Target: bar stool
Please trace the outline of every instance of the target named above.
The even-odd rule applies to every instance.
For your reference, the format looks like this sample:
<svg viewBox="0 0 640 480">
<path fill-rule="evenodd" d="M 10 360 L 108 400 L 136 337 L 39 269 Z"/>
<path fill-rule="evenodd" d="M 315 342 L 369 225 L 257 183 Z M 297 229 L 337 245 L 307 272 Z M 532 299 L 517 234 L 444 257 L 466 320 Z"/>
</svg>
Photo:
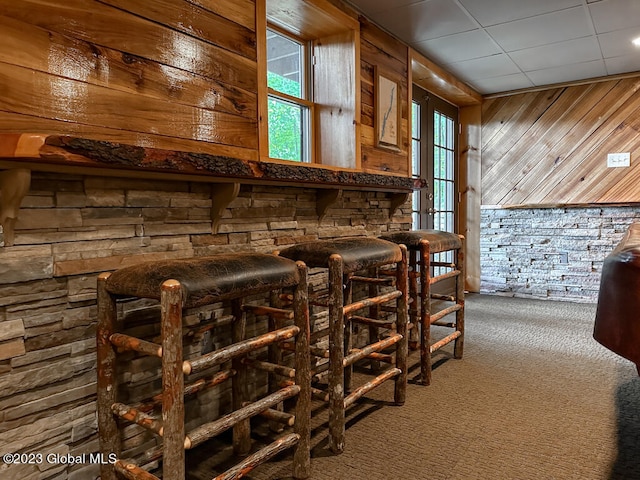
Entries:
<svg viewBox="0 0 640 480">
<path fill-rule="evenodd" d="M 453 341 L 454 345 L 454 358 L 459 359 L 463 357 L 464 331 L 464 284 L 465 280 L 464 257 L 464 236 L 437 230 L 416 230 L 390 233 L 379 238 L 404 245 L 408 248 L 410 260 L 410 297 L 412 301 L 410 315 L 413 325 L 420 324 L 421 380 L 422 385 L 430 385 L 432 378 L 432 361 L 431 354 Z M 455 295 L 440 295 L 432 293 L 432 285 L 450 278 L 455 278 Z M 431 339 L 431 325 L 445 326 L 455 330 L 434 344 Z M 431 254 L 453 251 L 454 262 L 432 261 Z M 446 306 L 435 312 L 432 300 L 444 301 Z M 455 312 L 455 322 L 446 322 L 441 320 L 446 316 Z M 441 268 L 444 272 L 438 273 Z"/>
<path fill-rule="evenodd" d="M 232 428 L 234 453 L 245 455 L 251 450 L 250 419 L 259 414 L 272 413 L 271 417 L 285 417 L 294 430 L 248 456 L 215 478 L 228 480 L 239 478 L 280 452 L 293 447 L 293 477 L 301 480 L 310 475 L 310 408 L 309 323 L 307 297 L 307 270 L 304 264 L 273 255 L 244 253 L 190 259 L 147 262 L 100 275 L 98 281 L 97 365 L 98 372 L 97 403 L 100 449 L 103 454 L 117 454 L 118 460 L 112 465 L 101 465 L 101 479 L 106 480 L 116 479 L 116 472 L 130 479 L 157 479 L 154 475 L 129 461 L 120 458 L 122 446 L 118 420 L 136 423 L 162 437 L 162 445 L 146 455 L 145 463 L 162 460 L 162 478 L 166 480 L 183 480 L 185 476 L 185 449 L 193 448 Z M 231 306 L 232 344 L 187 360 L 183 360 L 183 339 L 187 327 L 182 324 L 185 309 L 215 304 Z M 118 402 L 117 365 L 116 356 L 124 350 L 161 358 L 162 392 L 146 404 L 126 405 Z M 232 411 L 211 422 L 205 422 L 185 434 L 185 397 L 207 386 L 216 385 L 230 377 L 232 384 Z M 161 343 L 155 343 L 123 334 L 123 320 L 118 318 L 117 300 L 130 297 L 152 299 L 160 302 Z M 281 373 L 295 381 L 291 384 L 256 400 L 247 391 L 247 371 L 249 367 Z M 294 368 L 284 365 L 276 365 L 248 356 L 253 352 L 286 340 L 294 342 Z M 293 288 L 293 311 L 243 303 L 246 297 L 285 288 Z M 290 325 L 246 339 L 246 313 L 250 311 L 283 319 Z M 295 416 L 273 409 L 289 398 L 295 400 Z M 185 386 L 184 375 L 215 373 Z M 160 410 L 161 415 L 153 415 L 147 412 Z"/>
<path fill-rule="evenodd" d="M 391 379 L 395 379 L 394 392 L 394 403 L 401 405 L 405 402 L 407 375 L 407 324 L 408 320 L 407 303 L 408 296 L 406 247 L 382 240 L 368 237 L 347 237 L 337 239 L 316 241 L 295 245 L 279 252 L 281 256 L 304 262 L 308 267 L 328 269 L 328 297 L 326 301 L 318 300 L 314 304 L 327 307 L 329 318 L 328 336 L 329 340 L 328 400 L 329 404 L 329 447 L 335 454 L 344 451 L 345 435 L 345 410 L 372 389 Z M 380 279 L 355 275 L 367 269 L 389 266 L 395 268 L 395 284 L 384 293 L 356 301 L 352 299 L 354 282 L 378 283 Z M 394 364 L 363 385 L 345 395 L 350 390 L 351 374 L 354 363 L 365 358 L 383 359 Z M 353 324 L 357 322 L 389 329 L 387 338 L 357 348 L 353 347 Z M 357 312 L 370 307 L 380 306 L 394 302 L 396 314 L 392 319 L 379 319 L 356 316 Z M 395 355 L 386 355 L 380 352 L 393 347 Z M 321 356 L 322 352 L 312 346 L 311 353 Z M 319 332 L 313 332 L 312 337 L 316 340 Z"/>
</svg>

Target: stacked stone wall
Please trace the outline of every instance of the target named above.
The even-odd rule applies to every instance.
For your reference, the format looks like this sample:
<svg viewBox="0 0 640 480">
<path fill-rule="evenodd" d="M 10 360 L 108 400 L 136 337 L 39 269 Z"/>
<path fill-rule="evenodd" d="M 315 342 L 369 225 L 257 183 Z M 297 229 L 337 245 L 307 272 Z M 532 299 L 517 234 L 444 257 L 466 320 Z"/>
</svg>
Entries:
<svg viewBox="0 0 640 480">
<path fill-rule="evenodd" d="M 30 191 L 23 201 L 16 226 L 14 246 L 0 246 L 0 453 L 28 453 L 63 456 L 97 452 L 95 331 L 96 325 L 96 278 L 100 272 L 113 270 L 132 261 L 196 257 L 219 253 L 249 251 L 270 252 L 303 241 L 353 235 L 376 236 L 393 229 L 410 228 L 410 207 L 389 218 L 390 196 L 385 192 L 345 191 L 320 222 L 316 209 L 316 188 L 243 185 L 237 198 L 225 210 L 217 234 L 212 234 L 212 185 L 207 183 L 113 178 L 34 173 Z M 97 463 L 53 463 L 45 461 L 33 464 L 9 465 L 0 461 L 0 478 L 28 480 L 50 478 L 84 480 L 98 477 Z M 157 387 L 158 359 L 130 358 L 127 370 L 120 375 L 125 398 L 136 401 L 144 397 Z M 133 302 L 122 307 L 132 328 L 150 338 L 158 335 L 154 306 Z M 222 386 L 190 407 L 191 415 L 216 415 L 228 405 L 228 387 Z M 193 336 L 185 354 L 194 356 L 204 349 L 220 346 L 229 341 L 228 328 Z M 125 447 L 137 454 L 154 444 L 155 440 L 135 426 L 125 428 Z M 189 312 L 186 322 L 196 325 L 223 314 L 220 306 Z M 257 334 L 264 325 L 264 320 L 256 320 L 251 329 Z"/>
<path fill-rule="evenodd" d="M 632 206 L 604 206 L 600 207 L 532 208 L 482 208 L 481 223 L 481 293 L 540 298 L 553 300 L 583 302 L 596 302 L 598 293 L 603 261 L 621 239 L 630 224 L 640 220 L 640 209 Z"/>
</svg>

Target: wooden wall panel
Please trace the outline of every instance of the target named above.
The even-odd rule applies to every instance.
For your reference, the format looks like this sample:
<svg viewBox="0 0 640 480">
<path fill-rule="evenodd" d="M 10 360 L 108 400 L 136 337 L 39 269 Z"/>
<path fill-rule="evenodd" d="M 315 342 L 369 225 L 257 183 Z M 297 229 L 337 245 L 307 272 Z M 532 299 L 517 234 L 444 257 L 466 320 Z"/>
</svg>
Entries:
<svg viewBox="0 0 640 480">
<path fill-rule="evenodd" d="M 640 135 L 640 97 L 636 94 L 640 86 L 640 76 L 564 87 L 486 99 L 482 109 L 482 205 L 523 205 L 640 202 Z M 606 168 L 607 153 L 631 152 L 631 168 Z"/>
<path fill-rule="evenodd" d="M 257 158 L 257 77 L 255 22 L 255 4 L 253 0 L 210 2 L 205 0 L 148 2 L 111 0 L 107 2 L 76 0 L 55 0 L 12 2 L 0 0 L 0 78 L 0 124 L 3 132 L 16 131 L 18 127 L 11 122 L 12 115 L 17 115 L 15 124 L 32 126 L 21 131 L 35 131 L 40 124 L 48 127 L 40 133 L 81 133 L 90 137 L 119 139 L 127 143 L 138 143 L 161 148 L 174 148 L 182 144 L 193 150 L 202 141 L 200 150 L 223 155 L 238 153 L 240 158 Z M 227 18 L 224 9 L 226 4 L 229 12 Z"/>
<path fill-rule="evenodd" d="M 72 0 L 52 0 L 40 2 L 29 0 L 24 0 L 19 3 L 4 1 L 0 4 L 0 14 L 37 25 L 42 28 L 86 41 L 96 45 L 112 47 L 117 50 L 202 75 L 255 92 L 257 88 L 256 66 L 255 62 L 199 39 L 166 27 L 155 22 L 130 14 L 96 1 Z"/>
<path fill-rule="evenodd" d="M 324 165 L 342 168 L 359 168 L 359 149 L 356 143 L 360 141 L 357 126 L 360 116 L 357 111 L 358 76 L 357 65 L 358 53 L 354 47 L 355 42 L 359 41 L 357 31 L 346 31 L 332 36 L 320 38 L 314 42 L 314 90 L 315 116 L 317 132 L 315 137 L 316 157 Z M 341 88 L 336 88 L 337 83 Z"/>
<path fill-rule="evenodd" d="M 243 56 L 253 60 L 256 60 L 256 41 L 255 28 L 244 27 L 221 16 L 199 7 L 194 4 L 172 0 L 155 0 L 151 3 L 147 0 L 100 0 L 104 3 L 141 17 L 154 21 L 171 28 Z"/>
<path fill-rule="evenodd" d="M 369 171 L 384 172 L 400 175 L 410 175 L 408 120 L 409 116 L 408 61 L 408 47 L 377 27 L 361 17 L 361 71 L 361 138 L 362 168 Z M 401 147 L 399 152 L 375 147 L 374 113 L 374 66 L 386 76 L 398 82 L 401 90 Z"/>
<path fill-rule="evenodd" d="M 104 47 L 99 47 L 90 43 L 58 34 L 6 17 L 0 17 L 0 43 L 4 46 L 0 51 L 0 62 L 23 67 L 78 81 L 136 94 L 256 119 L 256 94 L 251 92 L 217 82 L 212 79 L 197 75 L 190 72 Z"/>
<path fill-rule="evenodd" d="M 102 127 L 109 127 L 139 132 L 151 132 L 170 137 L 190 138 L 195 140 L 257 148 L 257 139 L 254 133 L 256 122 L 247 118 L 195 107 L 187 106 L 123 92 L 34 71 L 20 67 L 5 64 L 0 66 L 0 81 L 4 86 L 5 95 L 0 96 L 0 109 L 23 114 L 33 113 L 33 103 L 46 106 L 39 111 L 41 117 L 68 122 L 73 122 Z M 34 83 L 24 82 L 27 77 Z"/>
<path fill-rule="evenodd" d="M 255 0 L 187 0 L 187 2 L 201 7 L 228 19 L 251 30 L 255 30 L 256 25 L 255 10 Z"/>
</svg>

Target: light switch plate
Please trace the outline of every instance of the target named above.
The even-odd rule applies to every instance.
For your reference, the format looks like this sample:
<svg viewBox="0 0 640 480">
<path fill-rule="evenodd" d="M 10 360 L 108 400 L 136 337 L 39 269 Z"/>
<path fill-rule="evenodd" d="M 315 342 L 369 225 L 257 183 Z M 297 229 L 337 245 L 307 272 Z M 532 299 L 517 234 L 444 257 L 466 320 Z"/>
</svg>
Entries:
<svg viewBox="0 0 640 480">
<path fill-rule="evenodd" d="M 609 153 L 607 156 L 607 167 L 630 167 L 630 152 L 625 153 Z"/>
</svg>

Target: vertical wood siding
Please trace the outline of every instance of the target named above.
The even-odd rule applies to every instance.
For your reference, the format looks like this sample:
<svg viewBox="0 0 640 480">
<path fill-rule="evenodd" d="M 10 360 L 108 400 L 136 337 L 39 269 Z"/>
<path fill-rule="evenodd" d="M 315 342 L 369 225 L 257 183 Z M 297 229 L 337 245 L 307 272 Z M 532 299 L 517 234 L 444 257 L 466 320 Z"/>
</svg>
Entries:
<svg viewBox="0 0 640 480">
<path fill-rule="evenodd" d="M 640 99 L 637 93 L 640 83 L 640 77 L 634 77 L 575 86 L 556 88 L 489 99 L 484 102 L 482 116 L 482 205 L 522 205 L 627 202 L 640 201 L 640 183 L 636 180 L 640 174 Z M 607 153 L 631 152 L 631 168 L 607 168 Z"/>
</svg>

